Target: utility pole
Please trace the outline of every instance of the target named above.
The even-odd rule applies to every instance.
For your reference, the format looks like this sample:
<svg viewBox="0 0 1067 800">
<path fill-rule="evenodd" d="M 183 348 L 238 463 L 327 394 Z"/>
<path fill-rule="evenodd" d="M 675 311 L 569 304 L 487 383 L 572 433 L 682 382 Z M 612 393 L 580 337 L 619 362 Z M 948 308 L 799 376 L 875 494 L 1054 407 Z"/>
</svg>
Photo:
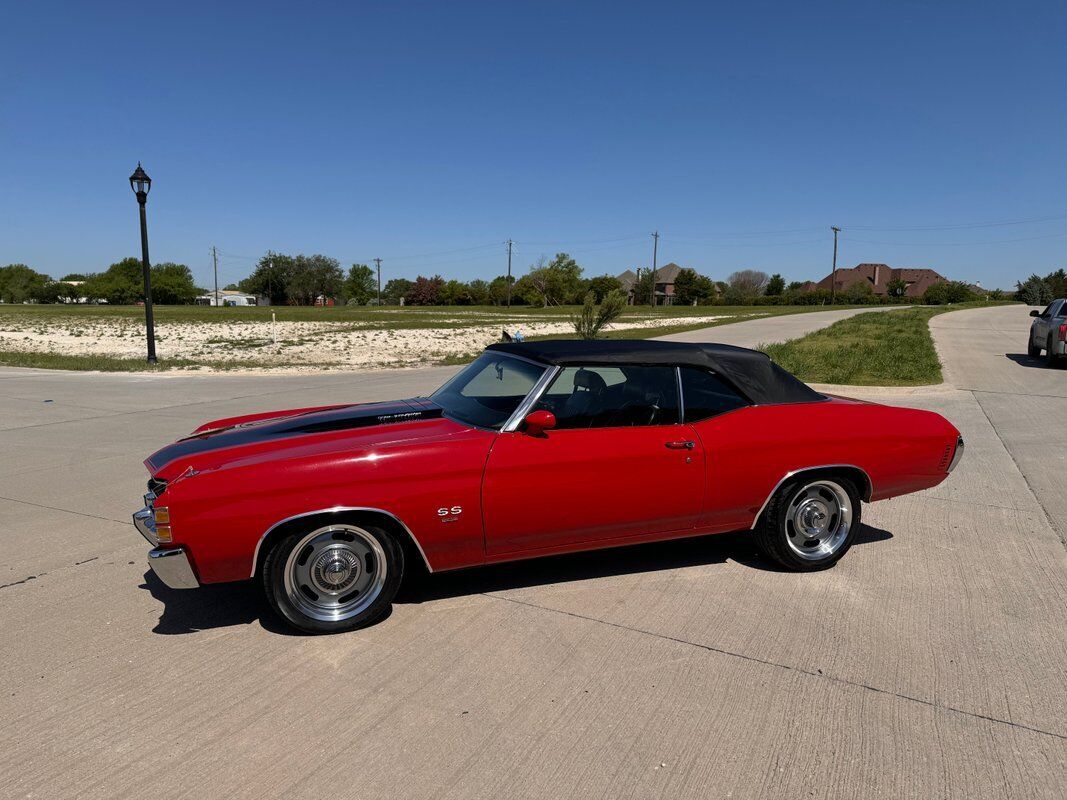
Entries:
<svg viewBox="0 0 1067 800">
<path fill-rule="evenodd" d="M 381 275 L 380 266 L 382 259 L 380 258 L 375 258 L 374 260 L 376 264 L 377 272 L 377 306 L 381 308 Z"/>
<path fill-rule="evenodd" d="M 654 242 L 652 267 L 651 276 L 650 299 L 650 304 L 654 309 L 655 303 L 655 290 L 657 269 L 658 239 L 660 235 L 656 230 L 652 235 Z"/>
<path fill-rule="evenodd" d="M 219 296 L 217 272 L 217 252 L 214 246 L 212 248 L 214 271 L 214 291 L 215 305 L 219 306 Z"/>
<path fill-rule="evenodd" d="M 268 305 L 273 305 L 272 283 L 273 261 L 271 258 L 268 263 L 268 272 L 267 276 L 268 280 Z"/>
<path fill-rule="evenodd" d="M 507 242 L 508 250 L 507 279 L 507 307 L 511 307 L 511 285 L 512 281 L 511 274 L 512 252 L 513 242 L 510 238 Z"/>
<path fill-rule="evenodd" d="M 837 268 L 836 264 L 838 244 L 838 235 L 841 229 L 835 226 L 831 226 L 834 236 L 832 271 L 831 300 L 831 305 L 835 304 L 836 294 L 836 274 Z"/>
</svg>

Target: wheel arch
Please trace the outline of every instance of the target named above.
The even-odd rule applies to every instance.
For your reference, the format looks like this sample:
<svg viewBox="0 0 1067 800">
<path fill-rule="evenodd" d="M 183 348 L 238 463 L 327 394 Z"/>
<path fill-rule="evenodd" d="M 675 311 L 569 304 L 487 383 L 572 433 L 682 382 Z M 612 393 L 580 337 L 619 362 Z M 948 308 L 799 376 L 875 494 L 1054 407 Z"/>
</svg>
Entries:
<svg viewBox="0 0 1067 800">
<path fill-rule="evenodd" d="M 416 550 L 429 573 L 433 570 L 417 538 L 402 520 L 393 513 L 380 508 L 340 506 L 316 510 L 290 516 L 275 523 L 264 532 L 258 541 L 254 553 L 250 578 L 256 577 L 265 559 L 264 556 L 277 541 L 295 528 L 313 522 L 330 522 L 349 521 L 353 522 L 368 521 L 378 524 L 394 533 L 409 552 Z"/>
<path fill-rule="evenodd" d="M 852 464 L 830 464 L 805 467 L 787 472 L 779 479 L 768 494 L 751 524 L 750 529 L 754 529 L 757 525 L 771 500 L 782 486 L 788 481 L 801 475 L 812 477 L 817 475 L 828 476 L 832 475 L 847 478 L 853 481 L 860 493 L 861 500 L 868 502 L 873 495 L 873 484 L 867 472 L 862 468 Z"/>
</svg>

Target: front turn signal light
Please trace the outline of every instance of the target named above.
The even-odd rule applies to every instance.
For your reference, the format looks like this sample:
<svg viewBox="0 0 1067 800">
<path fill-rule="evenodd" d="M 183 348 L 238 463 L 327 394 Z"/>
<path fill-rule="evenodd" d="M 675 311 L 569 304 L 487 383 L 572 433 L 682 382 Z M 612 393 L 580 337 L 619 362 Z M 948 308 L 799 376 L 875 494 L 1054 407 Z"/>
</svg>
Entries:
<svg viewBox="0 0 1067 800">
<path fill-rule="evenodd" d="M 161 543 L 168 543 L 172 541 L 172 535 L 170 523 L 169 509 L 166 507 L 158 507 L 153 510 L 154 516 L 156 539 Z"/>
</svg>

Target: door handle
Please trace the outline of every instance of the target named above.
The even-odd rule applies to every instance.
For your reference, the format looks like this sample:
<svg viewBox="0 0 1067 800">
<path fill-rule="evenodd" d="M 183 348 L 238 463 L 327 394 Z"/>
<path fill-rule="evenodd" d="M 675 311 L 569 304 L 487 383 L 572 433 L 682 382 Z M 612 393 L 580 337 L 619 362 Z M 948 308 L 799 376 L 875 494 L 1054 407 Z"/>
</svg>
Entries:
<svg viewBox="0 0 1067 800">
<path fill-rule="evenodd" d="M 691 440 L 684 441 L 669 441 L 665 443 L 665 446 L 670 449 L 680 449 L 693 450 L 695 447 L 695 442 Z"/>
</svg>

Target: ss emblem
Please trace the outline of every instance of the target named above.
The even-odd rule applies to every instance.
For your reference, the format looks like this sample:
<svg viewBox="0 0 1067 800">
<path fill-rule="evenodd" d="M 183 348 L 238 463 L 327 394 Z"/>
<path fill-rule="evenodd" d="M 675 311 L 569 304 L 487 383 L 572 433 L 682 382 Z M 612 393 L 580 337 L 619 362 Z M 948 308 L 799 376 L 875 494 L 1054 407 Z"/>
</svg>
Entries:
<svg viewBox="0 0 1067 800">
<path fill-rule="evenodd" d="M 450 507 L 442 507 L 436 510 L 439 517 L 456 516 L 462 513 L 462 507 L 457 505 Z"/>
</svg>

